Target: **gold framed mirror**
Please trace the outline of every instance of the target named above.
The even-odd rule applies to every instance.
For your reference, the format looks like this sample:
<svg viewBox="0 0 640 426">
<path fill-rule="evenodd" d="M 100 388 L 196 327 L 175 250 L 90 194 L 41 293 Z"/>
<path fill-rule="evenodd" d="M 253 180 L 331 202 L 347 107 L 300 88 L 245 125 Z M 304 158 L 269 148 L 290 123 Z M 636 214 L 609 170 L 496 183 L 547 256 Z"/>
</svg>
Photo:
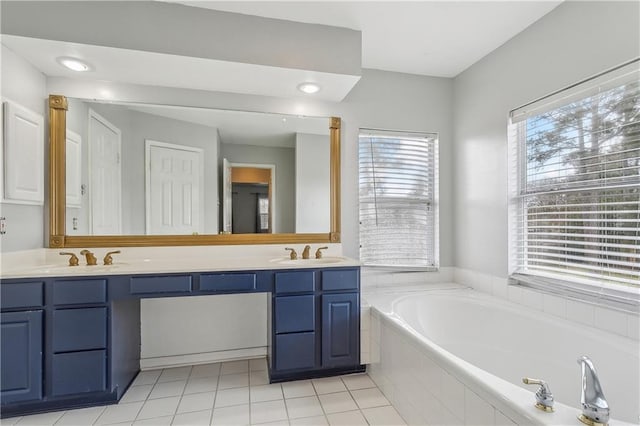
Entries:
<svg viewBox="0 0 640 426">
<path fill-rule="evenodd" d="M 49 170 L 49 248 L 114 247 L 210 245 L 221 245 L 307 243 L 340 243 L 340 145 L 341 119 L 337 117 L 328 118 L 330 150 L 329 181 L 329 232 L 311 233 L 254 233 L 248 234 L 230 233 L 187 235 L 150 235 L 146 234 L 128 235 L 72 235 L 67 232 L 67 192 L 66 188 L 67 166 L 67 113 L 69 101 L 64 95 L 49 95 L 49 139 L 50 143 Z"/>
</svg>

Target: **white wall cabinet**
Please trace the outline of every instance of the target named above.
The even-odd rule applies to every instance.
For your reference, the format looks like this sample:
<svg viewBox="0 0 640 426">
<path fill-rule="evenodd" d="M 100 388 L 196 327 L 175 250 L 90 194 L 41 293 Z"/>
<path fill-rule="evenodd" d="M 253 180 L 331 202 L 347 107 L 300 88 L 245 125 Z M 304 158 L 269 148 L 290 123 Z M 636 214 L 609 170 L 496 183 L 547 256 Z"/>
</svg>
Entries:
<svg viewBox="0 0 640 426">
<path fill-rule="evenodd" d="M 9 203 L 42 205 L 44 201 L 44 120 L 42 116 L 20 105 L 10 101 L 4 101 L 4 138 L 3 142 L 4 178 L 3 202 Z"/>
</svg>

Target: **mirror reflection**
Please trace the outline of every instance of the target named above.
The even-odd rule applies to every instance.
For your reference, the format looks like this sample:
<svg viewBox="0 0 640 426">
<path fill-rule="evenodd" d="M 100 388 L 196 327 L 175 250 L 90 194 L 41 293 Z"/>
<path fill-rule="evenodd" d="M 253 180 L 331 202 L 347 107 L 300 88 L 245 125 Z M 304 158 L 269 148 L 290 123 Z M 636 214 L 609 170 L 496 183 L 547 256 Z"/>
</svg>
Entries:
<svg viewBox="0 0 640 426">
<path fill-rule="evenodd" d="M 330 151 L 329 118 L 298 116 L 160 105 L 104 102 L 68 98 L 66 156 L 66 235 L 159 235 L 285 233 L 330 233 Z"/>
</svg>

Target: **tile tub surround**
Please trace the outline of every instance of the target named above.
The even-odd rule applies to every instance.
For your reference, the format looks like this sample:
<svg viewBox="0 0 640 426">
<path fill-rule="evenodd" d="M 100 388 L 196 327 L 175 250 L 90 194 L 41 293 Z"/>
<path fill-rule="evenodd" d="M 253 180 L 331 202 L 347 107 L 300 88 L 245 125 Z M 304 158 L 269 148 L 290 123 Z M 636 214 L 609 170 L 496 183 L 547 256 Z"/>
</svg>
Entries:
<svg viewBox="0 0 640 426">
<path fill-rule="evenodd" d="M 508 285 L 507 279 L 463 268 L 453 268 L 453 281 L 459 284 L 469 286 L 481 292 L 544 312 L 547 314 L 616 334 L 640 341 L 640 314 L 625 312 L 608 307 L 567 297 L 549 294 L 520 286 Z"/>
<path fill-rule="evenodd" d="M 141 372 L 118 404 L 109 406 L 54 412 L 14 418 L 2 419 L 2 425 L 100 425 L 104 424 L 153 425 L 247 425 L 270 423 L 288 425 L 405 425 L 402 418 L 366 373 L 319 379 L 287 382 L 273 385 L 268 384 L 266 359 L 260 358 L 158 370 L 148 370 Z"/>
<path fill-rule="evenodd" d="M 533 393 L 500 379 L 451 354 L 427 338 L 419 336 L 395 314 L 395 297 L 385 294 L 381 297 L 369 296 L 371 300 L 371 364 L 367 370 L 370 376 L 409 424 L 491 424 L 500 425 L 523 424 L 579 424 L 575 418 L 580 410 L 557 403 L 555 413 L 547 414 L 533 408 Z M 612 419 L 611 425 L 629 424 Z M 454 286 L 454 292 L 460 293 L 459 286 Z"/>
<path fill-rule="evenodd" d="M 341 243 L 329 244 L 311 244 L 312 254 L 318 246 L 329 246 L 323 253 L 324 258 L 344 258 L 339 263 L 307 264 L 301 258 L 299 263 L 279 263 L 289 259 L 288 252 L 284 249 L 292 244 L 256 245 L 184 246 L 160 247 L 88 248 L 98 259 L 98 266 L 86 266 L 84 257 L 79 255 L 80 249 L 38 249 L 5 253 L 0 256 L 0 274 L 2 278 L 11 278 L 57 276 L 152 273 L 191 272 L 242 269 L 287 269 L 342 266 L 360 266 L 358 261 L 343 257 Z M 59 254 L 61 252 L 74 252 L 80 258 L 80 266 L 68 267 L 68 258 Z M 120 250 L 120 254 L 113 255 L 113 265 L 109 266 L 101 265 L 106 252 Z M 296 244 L 292 246 L 301 254 L 305 244 Z"/>
</svg>

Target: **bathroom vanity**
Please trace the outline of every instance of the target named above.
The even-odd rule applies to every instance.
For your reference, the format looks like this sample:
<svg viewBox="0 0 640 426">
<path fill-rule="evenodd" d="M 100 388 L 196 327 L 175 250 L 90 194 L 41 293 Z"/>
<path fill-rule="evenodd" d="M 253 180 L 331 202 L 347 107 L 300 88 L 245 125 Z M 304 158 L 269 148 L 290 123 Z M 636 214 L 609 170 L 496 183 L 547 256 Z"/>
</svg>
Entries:
<svg viewBox="0 0 640 426">
<path fill-rule="evenodd" d="M 3 279 L 1 287 L 2 417 L 53 410 L 113 403 L 120 399 L 139 371 L 140 362 L 140 299 L 145 298 L 174 297 L 263 292 L 270 292 L 267 358 L 271 382 L 325 376 L 363 371 L 359 354 L 360 269 L 355 262 L 330 266 L 294 267 L 242 268 L 192 272 L 99 274 L 98 270 L 90 275 L 48 276 Z M 202 324 L 203 328 L 233 327 L 229 324 Z"/>
</svg>

